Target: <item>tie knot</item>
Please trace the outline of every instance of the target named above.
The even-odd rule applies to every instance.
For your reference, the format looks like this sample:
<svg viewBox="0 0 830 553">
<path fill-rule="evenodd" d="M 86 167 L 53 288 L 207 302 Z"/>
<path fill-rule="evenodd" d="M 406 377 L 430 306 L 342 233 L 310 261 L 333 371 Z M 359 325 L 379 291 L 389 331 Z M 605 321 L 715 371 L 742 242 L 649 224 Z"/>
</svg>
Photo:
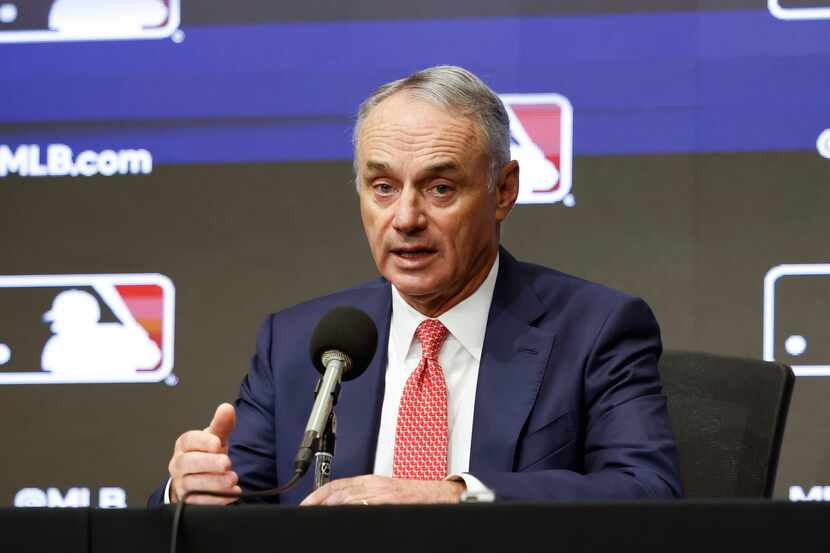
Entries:
<svg viewBox="0 0 830 553">
<path fill-rule="evenodd" d="M 426 319 L 420 323 L 416 330 L 416 334 L 422 345 L 422 356 L 431 359 L 437 359 L 438 354 L 449 332 L 447 328 L 438 320 L 434 319 Z"/>
</svg>

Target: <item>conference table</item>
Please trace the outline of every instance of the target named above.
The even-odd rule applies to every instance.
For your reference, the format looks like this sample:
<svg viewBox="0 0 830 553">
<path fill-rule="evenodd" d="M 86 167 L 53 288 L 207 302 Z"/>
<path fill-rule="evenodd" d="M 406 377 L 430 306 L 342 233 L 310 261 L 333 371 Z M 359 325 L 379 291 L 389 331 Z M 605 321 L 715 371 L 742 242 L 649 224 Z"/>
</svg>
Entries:
<svg viewBox="0 0 830 553">
<path fill-rule="evenodd" d="M 830 538 L 826 524 L 830 523 L 830 504 L 760 500 L 686 500 L 601 503 L 506 503 L 441 506 L 370 506 L 305 508 L 257 505 L 222 507 L 186 506 L 180 525 L 179 552 L 275 552 L 286 551 L 425 552 L 448 551 L 479 552 L 513 551 L 528 552 L 600 552 L 605 551 L 666 552 L 689 551 L 708 553 L 730 551 L 830 552 Z M 169 551 L 173 507 L 150 509 L 57 509 L 35 508 L 0 509 L 0 552 L 73 553 L 77 552 L 146 553 Z"/>
</svg>

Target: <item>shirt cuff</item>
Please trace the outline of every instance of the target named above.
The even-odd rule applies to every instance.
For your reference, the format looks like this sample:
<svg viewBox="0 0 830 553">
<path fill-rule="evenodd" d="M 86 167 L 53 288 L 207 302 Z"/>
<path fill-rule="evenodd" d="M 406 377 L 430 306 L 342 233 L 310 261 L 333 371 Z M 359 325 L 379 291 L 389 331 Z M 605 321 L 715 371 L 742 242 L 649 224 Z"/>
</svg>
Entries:
<svg viewBox="0 0 830 553">
<path fill-rule="evenodd" d="M 170 498 L 170 488 L 172 480 L 173 479 L 168 479 L 164 492 L 163 499 L 164 504 L 169 504 L 171 503 Z"/>
<path fill-rule="evenodd" d="M 490 490 L 481 481 L 474 476 L 468 473 L 455 473 L 446 477 L 445 480 L 454 481 L 463 481 L 466 486 L 466 491 L 473 494 L 481 492 L 487 492 Z"/>
</svg>

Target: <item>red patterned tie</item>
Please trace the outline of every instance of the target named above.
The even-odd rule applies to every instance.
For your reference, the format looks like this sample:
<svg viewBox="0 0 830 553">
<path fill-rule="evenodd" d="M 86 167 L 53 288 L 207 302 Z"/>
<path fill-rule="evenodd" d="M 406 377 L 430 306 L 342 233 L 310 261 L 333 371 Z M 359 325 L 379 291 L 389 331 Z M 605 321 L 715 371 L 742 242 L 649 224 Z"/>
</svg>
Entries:
<svg viewBox="0 0 830 553">
<path fill-rule="evenodd" d="M 449 332 L 439 320 L 426 319 L 417 327 L 416 334 L 422 345 L 422 356 L 418 365 L 408 379 L 403 390 L 397 422 L 393 462 L 393 475 L 398 478 L 424 480 L 441 480 L 447 476 L 447 450 L 448 438 L 447 415 L 447 390 L 442 369 L 438 362 L 438 353 Z"/>
</svg>

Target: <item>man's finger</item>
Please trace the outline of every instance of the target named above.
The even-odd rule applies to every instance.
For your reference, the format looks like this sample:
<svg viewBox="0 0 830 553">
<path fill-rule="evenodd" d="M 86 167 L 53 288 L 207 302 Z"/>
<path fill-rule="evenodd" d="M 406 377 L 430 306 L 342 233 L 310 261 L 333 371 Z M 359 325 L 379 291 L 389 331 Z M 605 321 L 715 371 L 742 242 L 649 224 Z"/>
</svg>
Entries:
<svg viewBox="0 0 830 553">
<path fill-rule="evenodd" d="M 209 453 L 194 451 L 190 451 L 174 457 L 170 469 L 171 475 L 175 477 L 203 473 L 223 473 L 228 472 L 231 468 L 231 460 L 227 455 L 223 454 Z"/>
<path fill-rule="evenodd" d="M 210 424 L 206 429 L 206 431 L 218 436 L 224 445 L 227 443 L 228 438 L 233 430 L 235 425 L 235 411 L 233 406 L 228 403 L 222 403 L 217 408 Z"/>
<path fill-rule="evenodd" d="M 300 506 L 306 506 L 323 505 L 330 496 L 339 492 L 343 489 L 350 486 L 353 478 L 345 478 L 332 481 L 319 488 L 310 494 L 301 502 Z"/>
<path fill-rule="evenodd" d="M 348 505 L 361 504 L 365 500 L 367 500 L 365 493 L 359 493 L 353 488 L 345 488 L 347 489 L 338 490 L 331 493 L 325 498 L 322 500 L 321 505 L 328 506 Z"/>
<path fill-rule="evenodd" d="M 186 502 L 188 504 L 215 505 L 225 505 L 237 501 L 237 498 L 232 498 L 218 497 L 195 493 L 187 497 Z M 235 486 L 226 490 L 220 490 L 236 493 L 241 493 L 241 489 L 239 486 Z"/>
<path fill-rule="evenodd" d="M 235 472 L 230 471 L 225 473 L 219 474 L 204 473 L 200 474 L 189 474 L 182 478 L 179 488 L 180 493 L 185 493 L 193 491 L 202 491 L 231 492 L 234 487 L 238 484 L 238 477 Z"/>
<path fill-rule="evenodd" d="M 238 477 L 235 472 L 230 471 L 223 473 L 211 474 L 207 473 L 197 474 L 188 474 L 173 480 L 171 490 L 171 498 L 175 498 L 175 502 L 179 501 L 189 492 L 207 491 L 218 492 L 232 492 L 237 493 L 242 490 L 238 485 Z M 186 503 L 217 504 L 226 504 L 236 499 L 221 498 L 220 502 L 213 499 L 205 499 L 211 496 L 193 494 L 193 499 L 189 496 Z"/>
<path fill-rule="evenodd" d="M 178 439 L 175 445 L 175 452 L 201 451 L 211 453 L 224 453 L 223 445 L 221 438 L 210 432 L 199 430 L 194 430 L 183 433 Z"/>
<path fill-rule="evenodd" d="M 353 497 L 357 490 L 361 490 L 361 493 L 365 493 L 365 487 L 361 482 L 365 477 L 353 477 L 351 478 L 345 478 L 332 481 L 314 491 L 301 502 L 300 506 L 330 505 L 334 502 L 340 502 L 345 498 Z"/>
<path fill-rule="evenodd" d="M 321 505 L 323 501 L 327 498 L 332 491 L 331 487 L 332 483 L 331 482 L 314 491 L 305 498 L 300 504 L 300 506 L 310 506 Z"/>
</svg>

